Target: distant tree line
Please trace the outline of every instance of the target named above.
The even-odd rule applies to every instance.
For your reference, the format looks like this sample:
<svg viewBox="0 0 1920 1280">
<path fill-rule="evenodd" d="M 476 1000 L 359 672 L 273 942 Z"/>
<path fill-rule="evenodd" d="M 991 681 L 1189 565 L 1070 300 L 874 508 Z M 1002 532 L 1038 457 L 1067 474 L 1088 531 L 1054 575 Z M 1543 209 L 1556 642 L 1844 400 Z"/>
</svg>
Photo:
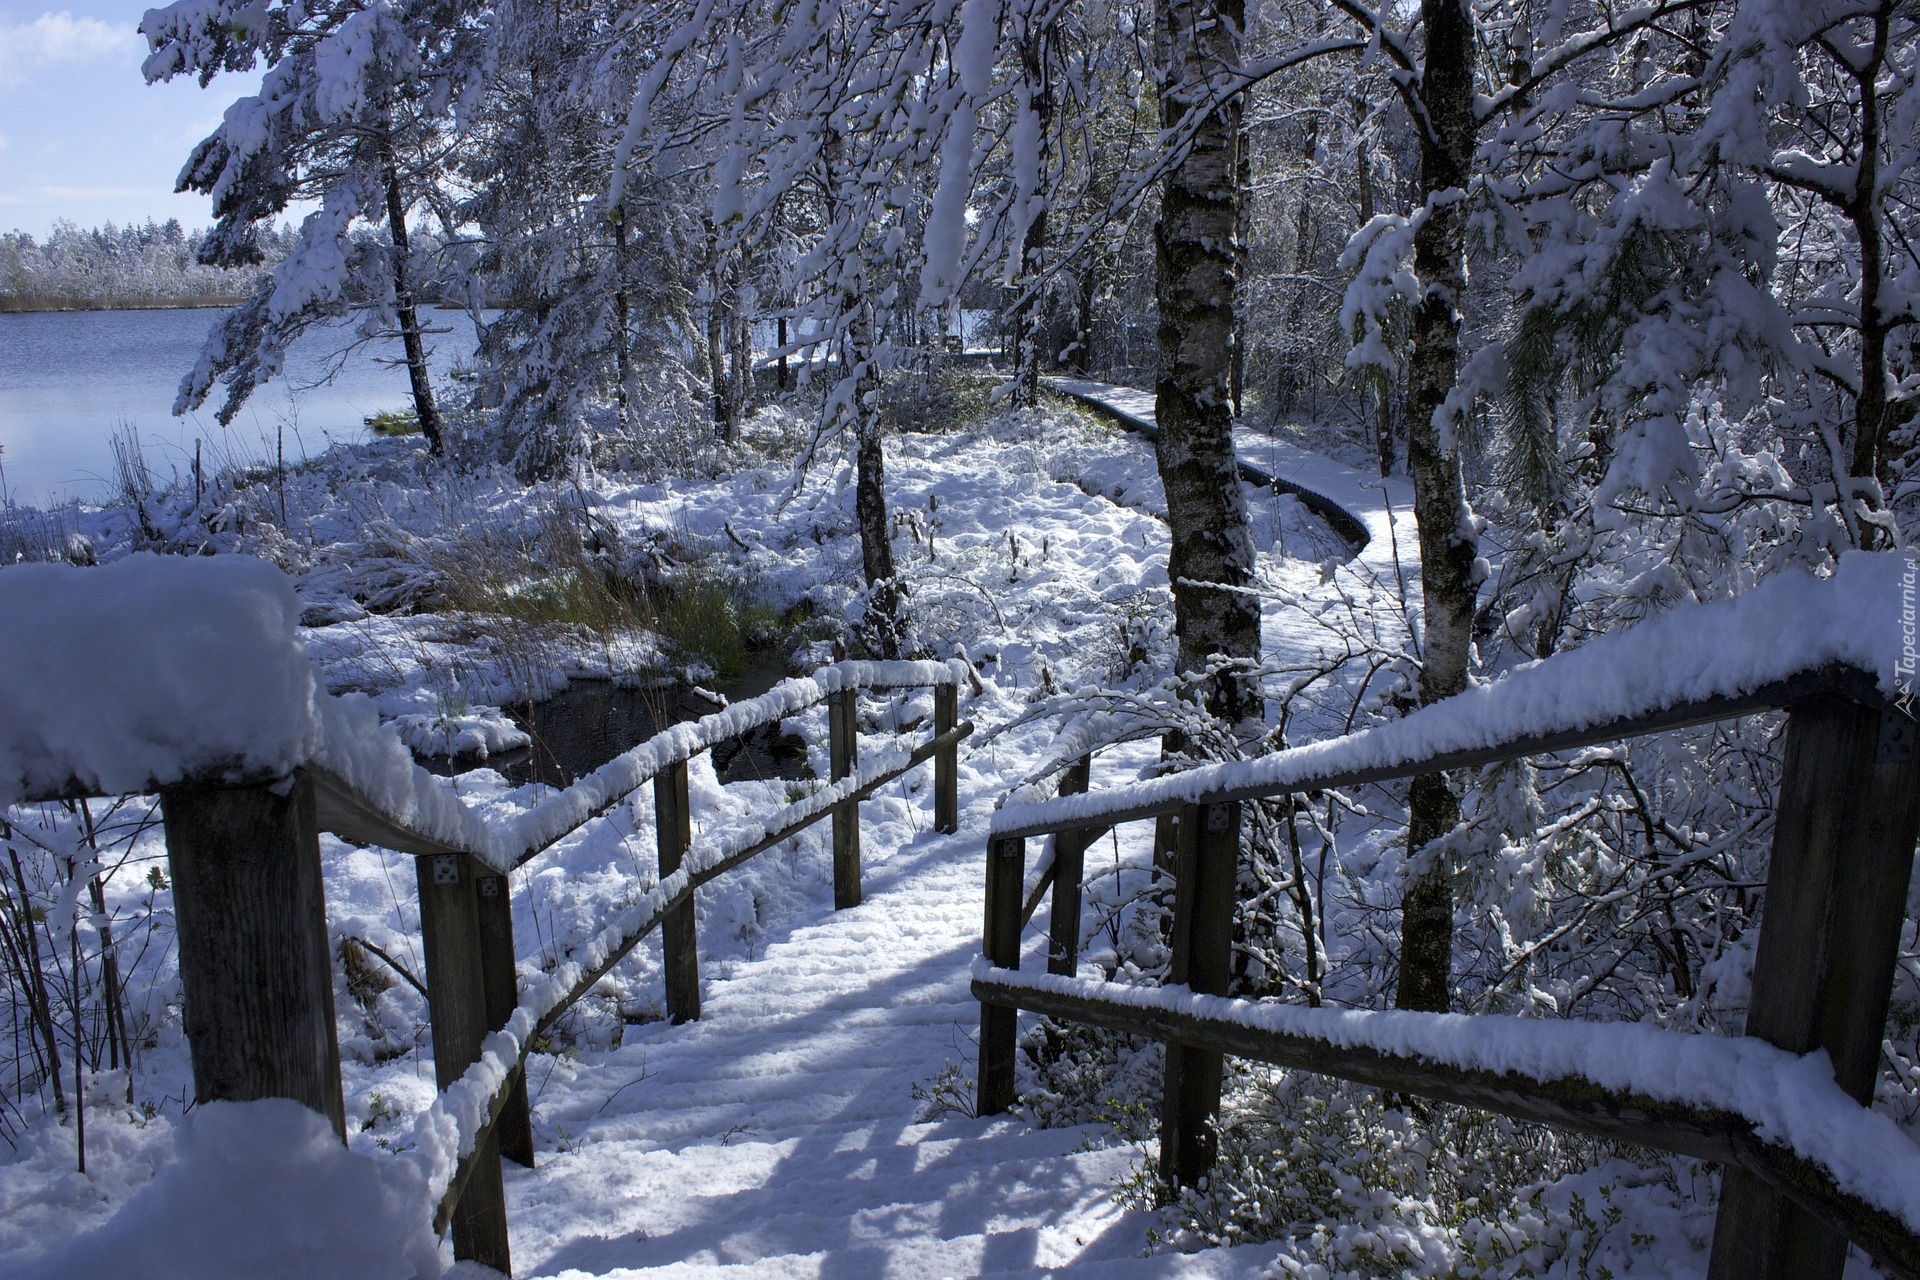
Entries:
<svg viewBox="0 0 1920 1280">
<path fill-rule="evenodd" d="M 255 292 L 298 239 L 292 228 L 263 227 L 259 232 L 260 262 L 248 266 L 210 266 L 197 258 L 205 232 L 187 232 L 177 219 L 83 229 L 62 218 L 43 241 L 19 231 L 0 234 L 0 312 L 161 307 L 234 303 Z"/>
</svg>

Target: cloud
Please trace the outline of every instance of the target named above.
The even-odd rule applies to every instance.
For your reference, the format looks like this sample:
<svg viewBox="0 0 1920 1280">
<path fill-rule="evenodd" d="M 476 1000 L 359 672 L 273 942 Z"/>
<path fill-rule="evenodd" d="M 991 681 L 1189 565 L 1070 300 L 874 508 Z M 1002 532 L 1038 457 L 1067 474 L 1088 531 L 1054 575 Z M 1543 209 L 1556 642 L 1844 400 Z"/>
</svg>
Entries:
<svg viewBox="0 0 1920 1280">
<path fill-rule="evenodd" d="M 122 26 L 90 17 L 75 17 L 65 10 L 59 13 L 45 13 L 23 24 L 0 16 L 0 90 L 16 85 L 49 68 L 109 60 L 125 60 L 138 55 L 143 45 L 131 24 Z"/>
</svg>

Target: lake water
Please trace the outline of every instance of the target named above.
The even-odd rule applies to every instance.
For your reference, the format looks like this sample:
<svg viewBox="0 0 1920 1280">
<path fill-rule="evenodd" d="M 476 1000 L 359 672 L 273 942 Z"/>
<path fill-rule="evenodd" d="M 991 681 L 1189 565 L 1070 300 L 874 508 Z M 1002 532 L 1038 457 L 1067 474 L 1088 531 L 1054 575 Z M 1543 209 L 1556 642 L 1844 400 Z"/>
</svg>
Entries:
<svg viewBox="0 0 1920 1280">
<path fill-rule="evenodd" d="M 223 396 L 219 387 L 200 411 L 176 419 L 169 413 L 180 380 L 195 364 L 207 333 L 223 314 L 219 309 L 150 310 L 0 314 L 0 504 L 46 506 L 70 498 L 101 500 L 109 494 L 113 463 L 110 439 L 125 427 L 137 433 L 151 472 L 160 480 L 191 475 L 196 440 L 201 440 L 206 468 L 274 459 L 281 438 L 289 461 L 325 451 L 332 442 L 367 439 L 366 415 L 411 406 L 409 385 L 397 337 L 341 355 L 353 338 L 348 327 L 316 329 L 289 351 L 286 376 L 257 389 L 229 428 L 213 418 Z M 429 327 L 448 331 L 430 336 L 437 389 L 451 367 L 474 351 L 473 325 L 462 312 L 429 311 Z"/>
</svg>

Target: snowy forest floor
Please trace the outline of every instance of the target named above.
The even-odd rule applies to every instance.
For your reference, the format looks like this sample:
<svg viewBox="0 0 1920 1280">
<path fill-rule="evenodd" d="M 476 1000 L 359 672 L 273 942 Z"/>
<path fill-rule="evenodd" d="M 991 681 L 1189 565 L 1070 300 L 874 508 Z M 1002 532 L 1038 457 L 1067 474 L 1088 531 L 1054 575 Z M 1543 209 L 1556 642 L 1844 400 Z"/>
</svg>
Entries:
<svg viewBox="0 0 1920 1280">
<path fill-rule="evenodd" d="M 1053 765 L 1050 697 L 1087 686 L 1144 692 L 1172 662 L 1162 505 L 1150 446 L 1091 415 L 1051 408 L 952 433 L 901 434 L 889 442 L 887 489 L 919 647 L 972 660 L 985 688 L 962 712 L 983 728 L 961 757 L 959 834 L 934 834 L 929 780 L 910 775 L 864 804 L 865 904 L 833 913 L 827 836 L 816 828 L 698 893 L 703 1020 L 674 1028 L 661 1019 L 658 942 L 629 957 L 529 1068 L 540 1167 L 506 1173 L 517 1276 L 874 1277 L 1071 1273 L 1092 1276 L 1700 1276 L 1712 1223 L 1711 1174 L 1688 1162 L 1602 1149 L 1491 1204 L 1443 1204 L 1403 1185 L 1405 1170 L 1443 1158 L 1417 1118 L 1333 1085 L 1264 1082 L 1313 1140 L 1348 1148 L 1314 1171 L 1343 1217 L 1267 1243 L 1182 1253 L 1218 1239 L 1185 1203 L 1163 1214 L 1139 1193 L 1150 1141 L 1136 1119 L 1151 1058 L 1140 1054 L 1077 1103 L 1054 1094 L 1013 1117 L 969 1118 L 976 1007 L 966 972 L 979 947 L 985 826 L 995 802 Z M 308 607 L 310 647 L 332 689 L 372 692 L 386 714 L 498 741 L 501 705 L 585 676 L 632 677 L 664 661 L 655 637 L 590 633 L 570 624 L 508 626 L 435 595 L 448 570 L 513 555 L 539 561 L 561 516 L 617 572 L 691 565 L 788 619 L 856 617 L 861 598 L 850 470 L 822 463 L 795 481 L 793 424 L 763 414 L 743 452 L 710 473 L 638 484 L 616 476 L 529 490 L 497 475 L 440 473 L 402 440 L 344 450 L 280 483 L 236 487 L 212 518 L 177 495 L 126 508 L 8 516 L 0 538 L 108 560 L 143 546 L 261 553 L 293 573 Z M 133 801 L 103 823 L 126 854 L 106 896 L 120 936 L 150 939 L 126 979 L 145 1046 L 132 1076 L 102 1070 L 89 1083 L 87 1174 L 76 1173 L 73 1126 L 30 1097 L 0 1154 L 0 1274 L 104 1223 L 170 1160 L 191 1089 L 170 943 L 163 849 L 148 801 Z M 1242 454 L 1346 507 L 1371 534 L 1357 557 L 1295 498 L 1248 487 L 1272 669 L 1334 673 L 1291 706 L 1295 742 L 1341 732 L 1369 672 L 1364 653 L 1400 653 L 1417 572 L 1408 493 L 1273 437 L 1248 435 Z M 652 883 L 652 803 L 645 791 L 515 875 L 517 950 L 531 973 Z M 336 978 L 347 1107 L 355 1150 L 388 1150 L 434 1093 L 424 1000 L 379 969 Z M 324 839 L 330 928 L 418 970 L 417 917 L 409 858 Z M 1150 873 L 1149 830 L 1136 823 L 1089 852 L 1087 973 L 1150 962 L 1154 942 L 1128 925 Z M 1372 974 L 1381 969 L 1380 902 L 1394 897 L 1397 826 L 1386 808 L 1370 832 L 1349 842 L 1332 877 L 1348 894 L 1326 930 L 1330 964 Z M 695 834 L 806 785 L 775 780 L 723 784 L 703 758 L 692 779 Z M 458 780 L 467 801 L 505 814 L 537 798 L 483 766 Z M 1144 741 L 1101 754 L 1093 786 L 1151 768 L 1156 748 Z M 923 719 L 928 697 L 868 701 L 867 733 Z M 828 659 L 834 627 L 791 631 L 798 667 Z M 824 712 L 793 722 L 825 774 Z M 1497 1140 L 1462 1159 L 1502 1162 Z"/>
</svg>

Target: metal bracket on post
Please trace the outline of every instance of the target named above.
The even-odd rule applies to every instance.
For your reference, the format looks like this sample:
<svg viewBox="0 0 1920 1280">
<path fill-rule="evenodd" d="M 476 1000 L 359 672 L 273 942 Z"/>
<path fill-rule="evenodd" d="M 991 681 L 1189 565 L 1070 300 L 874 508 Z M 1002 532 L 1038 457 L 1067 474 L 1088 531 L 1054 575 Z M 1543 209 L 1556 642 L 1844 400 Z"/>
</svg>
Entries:
<svg viewBox="0 0 1920 1280">
<path fill-rule="evenodd" d="M 1895 708 L 1882 713 L 1877 751 L 1877 764 L 1899 764 L 1915 759 L 1916 737 L 1920 735 L 1920 723 Z"/>
</svg>

